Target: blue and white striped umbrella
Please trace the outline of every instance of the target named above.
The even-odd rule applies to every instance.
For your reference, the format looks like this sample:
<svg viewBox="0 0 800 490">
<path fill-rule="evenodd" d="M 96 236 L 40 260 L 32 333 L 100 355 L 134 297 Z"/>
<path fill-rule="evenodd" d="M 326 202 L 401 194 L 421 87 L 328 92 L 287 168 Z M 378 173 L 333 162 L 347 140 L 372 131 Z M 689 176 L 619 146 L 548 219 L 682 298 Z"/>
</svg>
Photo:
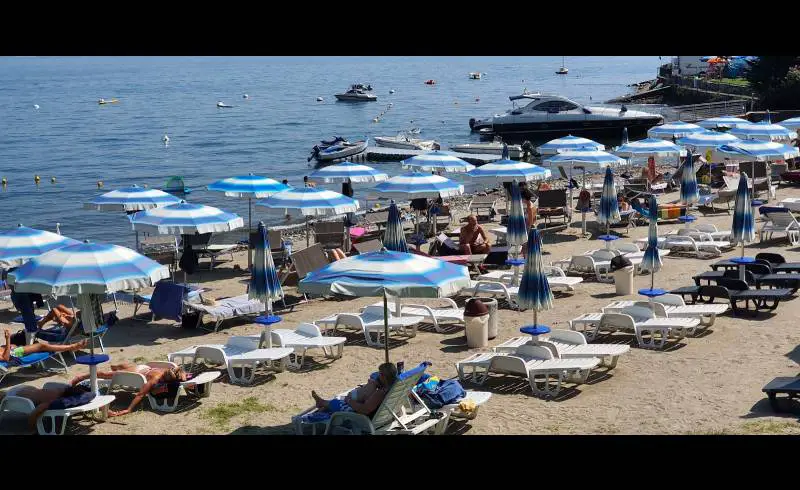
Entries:
<svg viewBox="0 0 800 490">
<path fill-rule="evenodd" d="M 525 214 L 522 208 L 521 195 L 518 183 L 515 180 L 511 185 L 510 202 L 507 229 L 507 243 L 513 247 L 520 246 L 526 242 L 528 238 L 528 226 Z"/>
<path fill-rule="evenodd" d="M 409 251 L 402 225 L 400 217 L 400 213 L 398 208 L 393 200 L 388 208 L 388 214 L 387 223 L 383 239 L 383 245 L 387 250 L 399 252 L 408 253 Z"/>
<path fill-rule="evenodd" d="M 288 189 L 289 186 L 270 178 L 258 176 L 252 174 L 241 176 L 237 176 L 217 181 L 207 186 L 207 190 L 224 192 L 227 197 L 250 198 L 262 198 L 267 197 L 275 193 Z"/>
<path fill-rule="evenodd" d="M 470 171 L 466 174 L 478 181 L 491 183 L 498 182 L 511 182 L 516 180 L 525 182 L 546 179 L 551 177 L 551 171 L 542 167 L 528 163 L 505 159 L 485 164 Z"/>
<path fill-rule="evenodd" d="M 654 286 L 654 274 L 660 270 L 662 263 L 658 246 L 658 228 L 657 224 L 658 210 L 658 204 L 655 196 L 651 196 L 649 203 L 649 222 L 647 248 L 646 248 L 642 262 L 640 266 L 642 270 L 650 271 L 651 275 L 651 290 Z"/>
<path fill-rule="evenodd" d="M 126 289 L 140 289 L 153 286 L 157 281 L 169 277 L 169 271 L 166 267 L 128 248 L 104 243 L 78 243 L 56 249 L 34 258 L 9 274 L 8 281 L 19 292 L 26 292 L 47 295 L 72 295 L 95 294 L 100 295 Z"/>
<path fill-rule="evenodd" d="M 138 211 L 160 207 L 180 202 L 179 198 L 158 189 L 145 188 L 134 185 L 133 186 L 112 191 L 103 194 L 84 204 L 84 208 L 102 211 Z"/>
<path fill-rule="evenodd" d="M 334 191 L 310 187 L 294 188 L 277 193 L 257 202 L 256 205 L 275 210 L 280 210 L 286 214 L 291 210 L 304 216 L 316 216 L 335 215 L 356 212 L 359 208 L 359 202 Z"/>
<path fill-rule="evenodd" d="M 681 147 L 669 141 L 656 138 L 648 138 L 624 144 L 612 152 L 616 155 L 625 158 L 648 157 L 678 157 L 683 151 Z"/>
<path fill-rule="evenodd" d="M 616 190 L 613 175 L 611 168 L 606 168 L 597 217 L 597 222 L 602 225 L 605 224 L 607 231 L 610 224 L 619 222 L 621 220 L 620 216 Z"/>
<path fill-rule="evenodd" d="M 465 161 L 446 152 L 435 150 L 423 154 L 414 156 L 401 162 L 404 169 L 419 171 L 441 171 L 457 173 L 465 173 L 475 168 L 475 166 Z"/>
<path fill-rule="evenodd" d="M 790 141 L 797 138 L 797 133 L 783 126 L 776 124 L 772 124 L 767 121 L 761 121 L 763 122 L 742 124 L 730 130 L 729 133 L 745 140 L 782 141 Z"/>
<path fill-rule="evenodd" d="M 538 152 L 543 155 L 554 155 L 569 151 L 604 151 L 606 147 L 602 144 L 586 138 L 569 135 L 565 137 L 554 139 L 538 147 Z"/>
<path fill-rule="evenodd" d="M 404 174 L 398 175 L 376 185 L 375 189 L 382 197 L 393 198 L 405 198 L 409 199 L 422 198 L 445 198 L 463 194 L 464 190 L 463 185 L 441 176 L 420 172 L 410 172 Z"/>
<path fill-rule="evenodd" d="M 688 206 L 699 201 L 699 192 L 693 162 L 693 155 L 689 150 L 681 175 L 680 198 L 680 202 Z"/>
<path fill-rule="evenodd" d="M 553 307 L 553 295 L 544 271 L 541 246 L 541 237 L 538 229 L 532 228 L 527 239 L 527 256 L 518 292 L 518 305 L 524 309 L 534 309 L 534 324 L 538 323 L 537 315 L 539 311 L 547 310 Z"/>
<path fill-rule="evenodd" d="M 593 166 L 597 168 L 603 168 L 611 166 L 622 165 L 626 164 L 625 160 L 613 154 L 598 150 L 589 150 L 585 151 L 566 151 L 550 157 L 542 162 L 551 165 L 561 165 L 565 164 L 572 165 Z"/>
<path fill-rule="evenodd" d="M 703 120 L 697 123 L 699 125 L 704 128 L 713 130 L 720 128 L 733 128 L 741 124 L 746 124 L 750 122 L 747 120 L 731 116 L 723 116 L 719 117 L 716 117 Z"/>
<path fill-rule="evenodd" d="M 346 161 L 338 164 L 327 166 L 320 169 L 311 174 L 311 178 L 323 180 L 326 183 L 346 182 L 359 183 L 364 183 L 381 182 L 389 178 L 387 174 L 366 165 Z"/>
<path fill-rule="evenodd" d="M 721 146 L 714 151 L 714 159 L 727 159 L 737 161 L 771 161 L 782 160 L 800 157 L 800 151 L 796 147 L 773 141 L 749 140 L 742 140 L 737 142 Z"/>
<path fill-rule="evenodd" d="M 777 124 L 791 130 L 796 131 L 800 128 L 800 117 L 796 117 L 781 121 Z"/>
<path fill-rule="evenodd" d="M 706 130 L 706 131 L 694 133 L 677 140 L 677 144 L 681 145 L 696 152 L 702 152 L 710 149 L 714 149 L 722 145 L 734 143 L 742 140 L 732 134 Z"/>
<path fill-rule="evenodd" d="M 733 246 L 742 243 L 742 256 L 744 253 L 744 244 L 752 242 L 755 238 L 755 231 L 754 216 L 751 203 L 751 193 L 748 184 L 748 177 L 745 172 L 741 172 L 735 200 L 735 204 L 731 232 L 731 242 Z"/>
<path fill-rule="evenodd" d="M 691 134 L 704 131 L 705 129 L 695 124 L 678 121 L 656 126 L 648 130 L 648 137 L 670 140 L 687 136 Z"/>
<path fill-rule="evenodd" d="M 131 216 L 130 220 L 135 231 L 149 231 L 161 234 L 178 234 L 182 235 L 232 231 L 243 226 L 243 219 L 235 214 L 229 213 L 214 207 L 196 204 L 192 204 L 181 201 L 180 203 L 167 206 L 139 212 Z"/>
<path fill-rule="evenodd" d="M 80 242 L 64 236 L 46 231 L 25 227 L 20 224 L 13 230 L 0 232 L 0 269 L 7 269 L 19 266 L 31 259 L 55 249 L 70 245 L 79 244 Z"/>
<path fill-rule="evenodd" d="M 273 260 L 266 227 L 263 222 L 259 222 L 257 233 L 259 238 L 254 245 L 254 264 L 252 270 L 248 293 L 248 298 L 264 302 L 268 316 L 272 316 L 272 302 L 284 296 Z M 271 329 L 270 322 L 266 327 L 266 338 L 268 348 L 272 348 Z M 278 316 L 275 320 L 281 320 Z"/>
</svg>

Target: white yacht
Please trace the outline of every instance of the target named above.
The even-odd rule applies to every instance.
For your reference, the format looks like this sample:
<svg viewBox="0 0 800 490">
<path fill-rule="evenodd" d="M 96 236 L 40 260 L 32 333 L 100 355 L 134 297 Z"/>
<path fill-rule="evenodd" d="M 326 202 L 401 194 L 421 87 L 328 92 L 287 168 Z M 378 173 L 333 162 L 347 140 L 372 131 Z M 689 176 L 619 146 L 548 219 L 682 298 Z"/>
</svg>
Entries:
<svg viewBox="0 0 800 490">
<path fill-rule="evenodd" d="M 338 100 L 347 101 L 377 101 L 377 96 L 367 91 L 372 89 L 370 85 L 355 84 L 350 87 L 350 89 L 343 93 L 335 94 L 335 96 Z"/>
<path fill-rule="evenodd" d="M 470 118 L 469 124 L 471 129 L 484 135 L 515 136 L 530 135 L 535 138 L 556 137 L 570 135 L 593 137 L 607 136 L 612 137 L 620 137 L 623 129 L 627 127 L 631 138 L 645 134 L 648 129 L 663 122 L 663 116 L 639 111 L 628 110 L 624 105 L 620 108 L 602 107 L 586 107 L 565 97 L 550 94 L 532 93 L 526 91 L 519 95 L 509 97 L 514 107 L 505 113 L 481 119 Z M 523 107 L 516 107 L 518 102 L 527 102 Z"/>
</svg>

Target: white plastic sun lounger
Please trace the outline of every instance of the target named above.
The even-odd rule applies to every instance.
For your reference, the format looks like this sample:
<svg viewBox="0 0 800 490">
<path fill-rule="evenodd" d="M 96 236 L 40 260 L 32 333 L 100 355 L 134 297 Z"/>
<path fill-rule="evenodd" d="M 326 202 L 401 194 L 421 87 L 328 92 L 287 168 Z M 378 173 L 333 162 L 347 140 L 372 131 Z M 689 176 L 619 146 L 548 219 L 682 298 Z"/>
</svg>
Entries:
<svg viewBox="0 0 800 490">
<path fill-rule="evenodd" d="M 442 301 L 447 303 L 446 307 L 431 307 L 427 305 L 417 304 L 410 304 L 399 302 L 400 310 L 398 312 L 398 302 L 390 301 L 387 303 L 389 311 L 394 317 L 401 318 L 404 316 L 422 317 L 423 321 L 432 323 L 436 331 L 440 333 L 445 333 L 444 329 L 440 327 L 440 323 L 453 323 L 464 324 L 463 310 L 450 298 L 438 298 Z M 370 306 L 370 307 L 383 309 L 383 302 L 378 302 Z"/>
<path fill-rule="evenodd" d="M 588 344 L 585 336 L 579 332 L 562 329 L 554 329 L 547 335 L 542 335 L 537 339 L 527 335 L 510 339 L 494 347 L 494 352 L 512 352 L 522 345 L 528 344 L 535 345 L 540 345 L 550 348 L 554 355 L 559 359 L 594 357 L 601 359 L 601 366 L 606 367 L 610 370 L 616 367 L 619 356 L 629 352 L 630 346 L 622 344 Z"/>
<path fill-rule="evenodd" d="M 574 286 L 584 281 L 582 277 L 567 276 L 561 268 L 552 266 L 544 266 L 543 272 L 547 275 L 548 283 L 551 289 L 562 288 L 568 291 L 574 291 Z M 508 270 L 496 270 L 478 276 L 478 280 L 497 281 L 510 285 L 514 279 L 515 272 Z"/>
<path fill-rule="evenodd" d="M 566 380 L 580 384 L 585 382 L 592 369 L 600 363 L 600 359 L 590 358 L 557 359 L 547 347 L 527 344 L 518 347 L 511 353 L 478 353 L 456 363 L 459 379 L 483 384 L 491 373 L 514 375 L 527 378 L 534 394 L 540 396 L 555 396 L 560 392 L 562 383 Z M 539 383 L 544 383 L 540 388 Z"/>
<path fill-rule="evenodd" d="M 795 246 L 800 244 L 800 225 L 791 212 L 788 211 L 784 212 L 777 212 L 764 215 L 764 223 L 759 231 L 759 241 L 771 240 L 774 233 L 780 233 L 785 234 L 791 245 Z"/>
<path fill-rule="evenodd" d="M 308 323 L 300 323 L 295 330 L 285 329 L 272 329 L 272 341 L 274 346 L 294 349 L 294 351 L 289 357 L 289 368 L 298 369 L 302 367 L 306 354 L 309 349 L 321 349 L 326 358 L 334 359 L 338 359 L 342 357 L 344 345 L 346 341 L 346 337 L 341 337 L 323 336 L 318 326 Z"/>
<path fill-rule="evenodd" d="M 247 293 L 239 296 L 216 300 L 216 304 L 212 306 L 200 303 L 188 302 L 184 301 L 185 308 L 190 311 L 200 312 L 201 314 L 198 320 L 200 326 L 202 322 L 203 315 L 209 315 L 215 320 L 214 333 L 218 330 L 223 321 L 227 319 L 250 315 L 257 315 L 265 310 L 265 306 L 263 302 L 258 300 L 249 300 Z"/>
<path fill-rule="evenodd" d="M 614 312 L 619 312 L 625 309 L 633 306 L 652 307 L 657 317 L 664 317 L 671 318 L 675 317 L 700 318 L 700 326 L 709 327 L 715 323 L 716 316 L 724 313 L 729 309 L 729 305 L 724 303 L 718 303 L 686 305 L 680 295 L 668 294 L 660 297 L 653 298 L 652 304 L 646 301 L 635 301 L 627 300 L 615 301 L 603 308 L 603 313 Z"/>
<path fill-rule="evenodd" d="M 499 281 L 478 280 L 478 281 L 470 280 L 470 286 L 459 291 L 459 295 L 466 295 L 474 297 L 481 295 L 485 295 L 494 298 L 504 298 L 512 309 L 519 309 L 516 299 L 518 296 L 519 286 L 511 286 Z"/>
<path fill-rule="evenodd" d="M 282 371 L 285 367 L 288 356 L 293 353 L 293 349 L 286 347 L 263 349 L 259 348 L 259 338 L 250 336 L 231 336 L 224 345 L 216 344 L 193 346 L 168 355 L 168 361 L 180 364 L 190 363 L 189 371 L 200 361 L 215 365 L 226 365 L 231 383 L 242 384 L 251 384 L 255 377 L 257 366 L 263 366 L 271 370 Z M 241 375 L 237 375 L 236 369 L 241 369 Z"/>
<path fill-rule="evenodd" d="M 489 392 L 465 390 L 466 396 L 451 404 L 445 405 L 440 408 L 431 410 L 443 414 L 443 416 L 433 430 L 432 435 L 441 435 L 446 433 L 452 419 L 472 420 L 476 418 L 480 407 L 490 400 L 493 393 Z M 476 407 L 468 413 L 461 410 L 460 405 L 461 401 L 471 401 Z M 424 404 L 424 400 L 414 394 L 411 399 L 419 404 Z"/>
<path fill-rule="evenodd" d="M 611 332 L 622 330 L 633 331 L 639 347 L 650 349 L 662 349 L 670 336 L 680 339 L 693 332 L 700 323 L 699 318 L 657 318 L 650 308 L 634 306 L 622 310 L 618 313 L 590 313 L 582 315 L 570 321 L 570 328 L 577 331 L 579 326 L 588 341 L 593 341 L 601 330 Z"/>
<path fill-rule="evenodd" d="M 108 407 L 115 397 L 111 395 L 96 396 L 89 404 L 57 410 L 46 410 L 37 421 L 37 430 L 40 435 L 64 435 L 68 419 L 75 415 L 93 412 L 100 410 L 102 419 L 107 418 Z M 22 389 L 24 385 L 20 385 L 8 390 L 7 394 L 0 403 L 0 421 L 7 412 L 16 412 L 26 414 L 32 414 L 35 410 L 35 404 L 30 400 L 23 397 L 15 396 L 16 392 Z M 64 383 L 49 382 L 44 385 L 43 389 L 66 387 Z"/>
<path fill-rule="evenodd" d="M 384 326 L 384 312 L 383 307 L 368 306 L 360 313 L 342 313 L 334 314 L 314 322 L 317 326 L 332 327 L 335 332 L 338 327 L 349 327 L 363 332 L 367 345 L 374 347 L 383 347 Z M 390 316 L 388 323 L 390 332 L 396 331 L 405 336 L 414 337 L 417 331 L 416 326 L 425 319 L 418 316 L 408 316 L 398 317 Z"/>
</svg>

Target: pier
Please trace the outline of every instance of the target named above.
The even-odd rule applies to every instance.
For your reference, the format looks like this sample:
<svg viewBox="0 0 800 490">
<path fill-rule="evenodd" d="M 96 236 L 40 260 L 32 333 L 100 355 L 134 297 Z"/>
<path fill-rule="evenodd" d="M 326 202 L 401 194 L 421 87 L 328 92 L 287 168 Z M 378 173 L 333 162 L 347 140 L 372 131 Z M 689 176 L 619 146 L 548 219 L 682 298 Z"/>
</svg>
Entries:
<svg viewBox="0 0 800 490">
<path fill-rule="evenodd" d="M 324 162 L 324 165 L 339 163 L 345 161 L 349 161 L 358 163 L 367 162 L 392 162 L 404 160 L 419 155 L 425 154 L 429 150 L 418 150 L 391 148 L 370 146 L 363 152 L 349 157 Z M 501 160 L 501 155 L 495 154 L 483 154 L 461 153 L 453 152 L 454 155 L 463 160 L 474 165 L 478 166 L 495 161 Z"/>
</svg>

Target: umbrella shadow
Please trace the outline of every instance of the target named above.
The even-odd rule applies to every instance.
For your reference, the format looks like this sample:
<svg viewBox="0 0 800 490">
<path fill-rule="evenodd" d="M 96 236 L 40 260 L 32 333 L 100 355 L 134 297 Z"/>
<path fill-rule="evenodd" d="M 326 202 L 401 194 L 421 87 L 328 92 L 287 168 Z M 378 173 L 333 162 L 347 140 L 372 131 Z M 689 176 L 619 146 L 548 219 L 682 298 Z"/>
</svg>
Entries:
<svg viewBox="0 0 800 490">
<path fill-rule="evenodd" d="M 278 426 L 266 426 L 262 427 L 256 426 L 243 426 L 236 429 L 229 433 L 229 435 L 296 435 L 294 426 L 291 423 Z"/>
<path fill-rule="evenodd" d="M 442 352 L 447 353 L 460 353 L 465 352 L 470 350 L 467 344 L 465 336 L 460 336 L 458 337 L 454 337 L 441 340 L 441 344 L 446 345 L 441 350 Z"/>
</svg>

